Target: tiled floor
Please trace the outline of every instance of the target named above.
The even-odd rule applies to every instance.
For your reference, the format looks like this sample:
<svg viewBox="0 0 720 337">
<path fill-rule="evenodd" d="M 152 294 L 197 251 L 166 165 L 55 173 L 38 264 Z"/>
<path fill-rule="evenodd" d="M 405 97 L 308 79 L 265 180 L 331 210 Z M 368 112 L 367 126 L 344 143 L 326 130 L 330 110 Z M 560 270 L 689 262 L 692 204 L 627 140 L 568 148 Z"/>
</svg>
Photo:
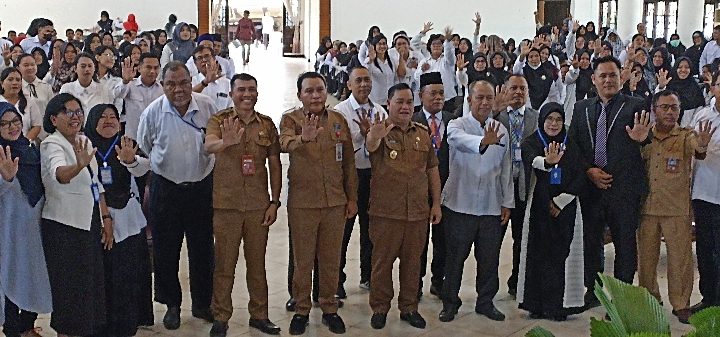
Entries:
<svg viewBox="0 0 720 337">
<path fill-rule="evenodd" d="M 600 307 L 578 316 L 571 317 L 565 322 L 560 323 L 541 320 L 528 320 L 526 312 L 517 309 L 517 303 L 507 294 L 506 281 L 511 269 L 511 242 L 509 230 L 503 245 L 500 264 L 501 289 L 496 298 L 496 306 L 508 316 L 506 322 L 494 322 L 473 312 L 475 264 L 471 257 L 467 262 L 460 297 L 466 302 L 455 321 L 448 323 L 441 323 L 437 317 L 442 305 L 439 299 L 429 294 L 428 285 L 424 291 L 426 295 L 421 301 L 420 311 L 429 323 L 426 329 L 418 330 L 399 320 L 399 314 L 395 307 L 389 314 L 386 329 L 374 331 L 369 324 L 371 313 L 368 303 L 368 292 L 358 288 L 359 278 L 359 257 L 358 233 L 357 226 L 349 247 L 347 288 L 348 298 L 339 313 L 344 319 L 348 328 L 346 336 L 435 336 L 439 337 L 458 336 L 507 336 L 520 337 L 535 326 L 540 325 L 550 330 L 558 336 L 570 337 L 589 336 L 589 317 L 602 317 L 605 313 Z M 284 110 L 297 105 L 295 82 L 298 74 L 312 67 L 305 59 L 286 59 L 259 49 L 253 49 L 251 62 L 247 67 L 237 64 L 237 72 L 246 71 L 258 77 L 260 94 L 257 110 L 272 117 L 278 124 Z M 283 329 L 283 335 L 288 335 L 287 330 L 292 314 L 285 311 L 284 304 L 288 298 L 287 287 L 288 236 L 286 211 L 284 207 L 280 209 L 279 219 L 271 228 L 266 260 L 269 288 L 270 318 Z M 162 326 L 163 306 L 156 304 L 156 326 L 141 329 L 137 336 L 142 337 L 156 336 L 192 337 L 207 336 L 211 325 L 191 316 L 188 288 L 187 259 L 183 252 L 181 274 L 185 301 L 182 308 L 182 325 L 177 331 L 168 331 Z M 235 313 L 230 322 L 229 336 L 263 336 L 260 332 L 248 327 L 247 296 L 244 262 L 241 256 L 236 273 L 235 290 L 233 296 Z M 311 321 L 306 336 L 333 336 L 320 322 L 321 311 L 317 308 L 311 312 Z M 689 332 L 689 327 L 681 324 L 670 314 L 671 308 L 665 307 L 675 337 Z M 659 268 L 661 292 L 666 295 L 666 263 L 664 249 Z M 47 315 L 42 315 L 37 324 L 44 328 L 46 337 L 52 335 Z M 613 251 L 610 244 L 606 249 L 608 271 L 612 271 Z M 698 302 L 697 272 L 692 302 Z M 239 52 L 233 51 L 231 55 L 236 61 L 241 59 Z M 283 164 L 287 167 L 287 157 L 283 156 Z M 396 286 L 397 292 L 397 274 L 395 274 Z"/>
</svg>

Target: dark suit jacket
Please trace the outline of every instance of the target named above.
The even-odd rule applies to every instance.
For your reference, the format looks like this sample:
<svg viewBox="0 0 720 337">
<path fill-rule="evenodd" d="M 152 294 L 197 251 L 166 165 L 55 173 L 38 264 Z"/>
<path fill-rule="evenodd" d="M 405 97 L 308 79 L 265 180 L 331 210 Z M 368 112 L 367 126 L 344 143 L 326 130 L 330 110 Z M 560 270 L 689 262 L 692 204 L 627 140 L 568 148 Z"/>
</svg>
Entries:
<svg viewBox="0 0 720 337">
<path fill-rule="evenodd" d="M 441 111 L 443 124 L 444 124 L 444 134 L 443 132 L 441 147 L 438 153 L 439 166 L 438 167 L 441 180 L 441 188 L 443 188 L 449 176 L 449 146 L 447 140 L 447 127 L 450 121 L 451 120 L 457 118 L 457 116 L 451 112 Z M 422 109 L 420 111 L 413 114 L 412 121 L 428 126 L 428 132 L 432 132 Z"/>
<path fill-rule="evenodd" d="M 641 144 L 631 139 L 627 133 L 625 126 L 633 127 L 635 113 L 643 110 L 644 101 L 639 98 L 618 94 L 617 101 L 613 103 L 609 116 L 608 128 L 617 115 L 614 125 L 608 134 L 607 148 L 608 163 L 604 169 L 605 172 L 613 176 L 613 182 L 607 192 L 612 200 L 624 202 L 629 201 L 641 202 L 647 194 L 649 188 L 644 163 L 641 156 L 641 146 L 650 143 L 653 135 L 649 135 L 647 140 Z M 594 166 L 594 150 L 593 143 L 596 137 L 597 123 L 597 114 L 596 107 L 599 97 L 595 97 L 576 102 L 570 127 L 568 133 L 568 146 L 579 153 L 578 162 L 583 173 Z M 594 194 L 599 192 L 591 181 L 589 192 Z"/>
<path fill-rule="evenodd" d="M 521 141 L 535 133 L 538 127 L 539 112 L 530 107 L 526 106 L 524 114 L 524 122 L 522 139 Z M 527 194 L 530 187 L 530 183 L 531 171 L 526 168 L 524 174 L 524 179 L 519 180 L 518 185 L 518 191 L 523 193 L 521 200 L 526 201 L 527 199 Z M 512 130 L 510 127 L 509 112 L 506 110 L 499 113 L 496 118 L 508 130 Z"/>
</svg>

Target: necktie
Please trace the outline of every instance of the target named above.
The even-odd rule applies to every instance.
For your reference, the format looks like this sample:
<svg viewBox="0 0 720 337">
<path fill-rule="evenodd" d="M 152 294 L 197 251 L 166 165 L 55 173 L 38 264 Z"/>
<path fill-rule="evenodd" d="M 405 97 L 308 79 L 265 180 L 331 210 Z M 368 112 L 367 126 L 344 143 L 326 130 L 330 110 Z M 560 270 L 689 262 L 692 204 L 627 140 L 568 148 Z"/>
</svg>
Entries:
<svg viewBox="0 0 720 337">
<path fill-rule="evenodd" d="M 512 132 L 511 133 L 511 141 L 513 153 L 513 177 L 516 178 L 520 176 L 520 172 L 524 172 L 524 170 L 521 158 L 514 153 L 519 153 L 520 145 L 522 141 L 523 129 L 523 119 L 521 115 L 519 110 L 515 110 L 510 114 Z"/>
<path fill-rule="evenodd" d="M 601 111 L 598 119 L 597 126 L 595 147 L 594 158 L 595 163 L 598 167 L 603 168 L 607 165 L 607 138 L 608 134 L 607 125 L 607 120 L 606 105 L 601 104 Z"/>
<path fill-rule="evenodd" d="M 33 83 L 29 83 L 28 86 L 30 94 L 30 95 L 35 98 L 39 97 L 37 95 L 36 89 Z"/>
<path fill-rule="evenodd" d="M 441 139 L 439 127 L 437 121 L 436 115 L 432 115 L 431 117 L 431 121 L 432 141 L 433 145 L 436 150 L 439 150 L 441 146 Z"/>
</svg>

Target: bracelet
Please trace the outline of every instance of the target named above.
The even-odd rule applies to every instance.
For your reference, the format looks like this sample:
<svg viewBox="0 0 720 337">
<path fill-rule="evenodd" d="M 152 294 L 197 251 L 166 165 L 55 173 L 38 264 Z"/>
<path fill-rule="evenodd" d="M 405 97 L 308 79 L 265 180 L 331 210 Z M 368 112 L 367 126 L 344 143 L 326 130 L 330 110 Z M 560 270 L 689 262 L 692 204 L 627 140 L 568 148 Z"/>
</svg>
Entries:
<svg viewBox="0 0 720 337">
<path fill-rule="evenodd" d="M 104 220 L 112 220 L 112 218 L 109 214 L 107 215 L 102 215 L 102 217 L 100 217 Z"/>
</svg>

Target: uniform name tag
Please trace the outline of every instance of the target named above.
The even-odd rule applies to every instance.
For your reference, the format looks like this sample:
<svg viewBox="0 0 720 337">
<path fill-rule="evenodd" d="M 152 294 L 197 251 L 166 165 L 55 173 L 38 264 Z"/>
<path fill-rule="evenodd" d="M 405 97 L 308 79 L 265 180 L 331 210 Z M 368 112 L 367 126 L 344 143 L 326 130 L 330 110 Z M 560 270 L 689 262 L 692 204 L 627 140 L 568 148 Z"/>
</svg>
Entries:
<svg viewBox="0 0 720 337">
<path fill-rule="evenodd" d="M 112 185 L 113 183 L 112 172 L 112 168 L 110 167 L 105 163 L 104 166 L 99 169 L 100 173 L 100 180 L 103 185 Z"/>
<path fill-rule="evenodd" d="M 341 143 L 336 143 L 335 148 L 335 158 L 337 162 L 339 162 L 343 160 L 343 144 Z"/>
<path fill-rule="evenodd" d="M 96 183 L 92 183 L 91 185 L 91 189 L 95 203 L 96 202 L 97 204 L 100 200 L 100 194 L 98 185 Z"/>
<path fill-rule="evenodd" d="M 675 173 L 679 172 L 679 162 L 680 160 L 676 158 L 668 158 L 666 164 L 666 172 L 669 173 Z"/>
<path fill-rule="evenodd" d="M 254 162 L 254 157 L 251 155 L 243 155 L 242 158 L 242 174 L 245 176 L 252 176 L 256 173 L 256 168 Z"/>
</svg>

